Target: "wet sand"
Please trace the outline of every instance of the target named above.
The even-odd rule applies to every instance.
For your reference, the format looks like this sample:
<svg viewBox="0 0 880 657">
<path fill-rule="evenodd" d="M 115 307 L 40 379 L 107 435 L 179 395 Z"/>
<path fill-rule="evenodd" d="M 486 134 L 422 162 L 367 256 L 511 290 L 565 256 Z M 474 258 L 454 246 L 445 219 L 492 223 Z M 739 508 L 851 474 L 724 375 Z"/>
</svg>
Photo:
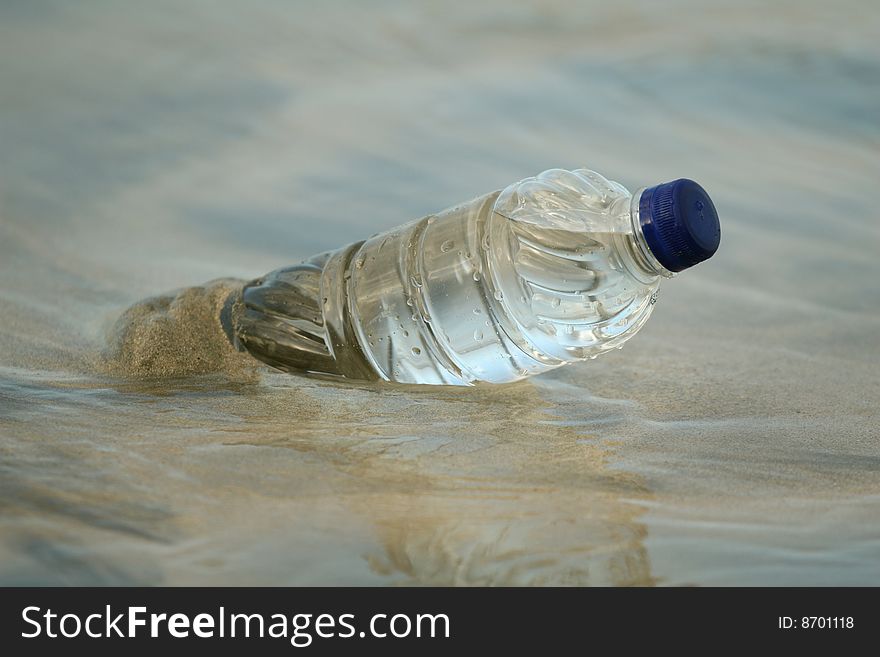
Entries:
<svg viewBox="0 0 880 657">
<path fill-rule="evenodd" d="M 201 286 L 193 286 L 137 302 L 123 312 L 108 333 L 106 349 L 96 358 L 95 367 L 115 377 L 134 379 L 158 379 L 194 376 L 220 372 L 230 380 L 256 380 L 259 363 L 233 346 L 234 341 L 228 321 L 224 326 L 223 315 L 239 296 L 244 280 L 220 279 Z"/>
<path fill-rule="evenodd" d="M 387 12 L 357 4 L 291 9 L 284 4 L 132 7 L 5 4 L 0 10 L 0 404 L 0 584 L 660 584 L 880 584 L 880 218 L 872 192 L 880 166 L 880 12 L 870 3 L 749 3 L 653 5 L 561 2 L 531 7 L 388 4 Z M 621 352 L 511 386 L 456 389 L 331 382 L 274 372 L 231 348 L 217 318 L 231 285 L 475 196 L 552 166 L 594 168 L 632 189 L 679 176 L 695 177 L 712 193 L 723 223 L 722 245 L 714 259 L 664 284 L 652 320 Z"/>
</svg>

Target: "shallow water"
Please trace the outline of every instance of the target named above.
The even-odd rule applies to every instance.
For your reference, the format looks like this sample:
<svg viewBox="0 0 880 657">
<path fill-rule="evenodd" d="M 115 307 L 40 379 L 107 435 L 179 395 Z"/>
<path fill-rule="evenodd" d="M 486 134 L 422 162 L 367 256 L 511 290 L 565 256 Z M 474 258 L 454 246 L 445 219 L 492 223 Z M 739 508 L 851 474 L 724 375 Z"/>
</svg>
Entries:
<svg viewBox="0 0 880 657">
<path fill-rule="evenodd" d="M 880 168 L 880 12 L 875 3 L 696 3 L 511 3 L 429 4 L 186 4 L 154 2 L 147 5 L 2 3 L 0 17 L 0 582 L 10 584 L 880 584 L 880 218 L 873 194 Z M 594 168 L 632 189 L 681 176 L 695 177 L 711 192 L 723 222 L 722 246 L 715 258 L 663 285 L 653 319 L 622 351 L 512 386 L 464 389 L 335 383 L 280 374 L 226 352 L 221 333 L 196 318 L 213 292 L 195 289 L 138 314 L 148 328 L 123 339 L 112 326 L 137 301 L 222 277 L 247 279 L 500 187 L 552 166 Z"/>
</svg>

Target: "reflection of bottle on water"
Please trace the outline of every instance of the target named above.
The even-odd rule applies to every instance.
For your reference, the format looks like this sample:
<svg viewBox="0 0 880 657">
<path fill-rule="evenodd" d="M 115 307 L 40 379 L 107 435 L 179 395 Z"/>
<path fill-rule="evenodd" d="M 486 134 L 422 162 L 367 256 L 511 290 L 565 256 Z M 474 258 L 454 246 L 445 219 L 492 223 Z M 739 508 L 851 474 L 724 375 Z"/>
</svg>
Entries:
<svg viewBox="0 0 880 657">
<path fill-rule="evenodd" d="M 703 188 L 685 178 L 630 194 L 625 188 L 591 171 L 554 169 L 439 213 L 248 282 L 231 318 L 236 341 L 256 358 L 284 370 L 413 383 L 466 385 L 477 381 L 508 382 L 596 356 L 624 344 L 649 318 L 661 279 L 710 257 L 720 244 L 720 228 L 715 208 Z"/>
</svg>

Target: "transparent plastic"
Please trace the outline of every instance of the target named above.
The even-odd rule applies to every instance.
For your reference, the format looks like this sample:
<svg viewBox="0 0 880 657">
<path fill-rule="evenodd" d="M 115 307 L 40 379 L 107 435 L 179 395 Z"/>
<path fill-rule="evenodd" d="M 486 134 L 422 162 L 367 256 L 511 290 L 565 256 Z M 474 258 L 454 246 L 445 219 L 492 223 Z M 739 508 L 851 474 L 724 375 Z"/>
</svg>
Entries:
<svg viewBox="0 0 880 657">
<path fill-rule="evenodd" d="M 649 251 L 639 226 L 637 198 L 619 184 L 588 170 L 552 169 L 471 201 L 267 275 L 245 285 L 230 314 L 235 342 L 258 359 L 282 370 L 363 379 L 380 379 L 405 383 L 468 385 L 478 382 L 509 383 L 569 363 L 594 358 L 631 338 L 650 316 L 661 279 L 672 276 Z"/>
</svg>

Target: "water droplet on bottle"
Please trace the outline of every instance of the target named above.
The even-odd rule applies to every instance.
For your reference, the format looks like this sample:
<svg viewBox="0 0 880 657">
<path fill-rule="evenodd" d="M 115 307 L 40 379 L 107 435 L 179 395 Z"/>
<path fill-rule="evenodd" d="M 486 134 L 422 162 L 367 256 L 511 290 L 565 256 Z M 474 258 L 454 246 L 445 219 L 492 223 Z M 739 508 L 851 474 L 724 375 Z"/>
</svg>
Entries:
<svg viewBox="0 0 880 657">
<path fill-rule="evenodd" d="M 417 322 L 418 320 L 418 315 L 417 313 L 413 313 L 412 318 L 411 316 L 412 321 Z"/>
<path fill-rule="evenodd" d="M 419 289 L 422 285 L 421 279 L 416 275 L 412 275 L 410 280 L 411 284 L 415 287 Z"/>
<path fill-rule="evenodd" d="M 481 280 L 481 275 L 479 271 L 475 271 L 473 274 L 473 280 L 478 282 L 479 281 Z"/>
<path fill-rule="evenodd" d="M 478 342 L 483 340 L 484 335 L 482 330 L 478 329 L 474 332 L 473 338 L 474 336 L 474 340 Z"/>
<path fill-rule="evenodd" d="M 409 333 L 406 329 L 405 331 L 404 329 L 403 334 L 405 337 L 409 337 Z"/>
<path fill-rule="evenodd" d="M 491 326 L 491 322 L 488 320 L 486 320 L 485 323 L 486 326 Z"/>
<path fill-rule="evenodd" d="M 482 248 L 487 251 L 490 249 L 489 236 L 487 232 L 483 237 L 481 243 Z"/>
<path fill-rule="evenodd" d="M 527 301 L 526 297 L 521 295 L 520 298 L 520 302 L 522 303 L 526 303 Z"/>
<path fill-rule="evenodd" d="M 561 304 L 561 299 L 555 296 L 551 302 L 551 306 L 554 308 L 558 308 Z"/>
<path fill-rule="evenodd" d="M 328 304 L 328 300 L 329 301 L 328 297 L 323 297 L 323 303 L 324 305 Z"/>
<path fill-rule="evenodd" d="M 478 315 L 480 315 L 482 312 L 480 308 L 476 308 L 476 306 L 473 310 L 473 314 Z"/>
<path fill-rule="evenodd" d="M 364 265 L 364 260 L 361 256 L 361 258 L 357 258 L 355 264 L 357 269 L 362 269 Z"/>
<path fill-rule="evenodd" d="M 494 294 L 494 298 L 499 301 L 503 300 L 503 294 L 500 290 L 496 290 Z"/>
<path fill-rule="evenodd" d="M 414 306 L 413 305 L 413 299 L 408 297 L 406 300 L 406 305 L 410 307 Z"/>
<path fill-rule="evenodd" d="M 401 322 L 401 324 L 399 324 L 399 328 L 402 329 L 404 328 L 404 326 Z"/>
<path fill-rule="evenodd" d="M 440 248 L 441 252 L 446 253 L 450 251 L 454 246 L 454 240 L 446 240 L 441 244 Z"/>
<path fill-rule="evenodd" d="M 414 354 L 412 355 L 418 356 L 421 354 L 421 350 L 419 347 L 413 346 L 415 347 L 412 347 L 411 352 Z"/>
</svg>

